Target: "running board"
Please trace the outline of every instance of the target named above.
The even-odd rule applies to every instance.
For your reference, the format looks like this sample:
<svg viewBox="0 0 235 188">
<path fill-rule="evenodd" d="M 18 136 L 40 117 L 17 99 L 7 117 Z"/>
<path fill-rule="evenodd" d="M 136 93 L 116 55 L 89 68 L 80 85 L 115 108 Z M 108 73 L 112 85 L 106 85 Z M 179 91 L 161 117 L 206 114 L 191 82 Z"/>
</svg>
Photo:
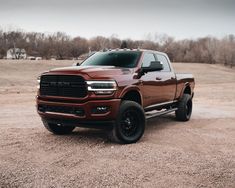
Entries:
<svg viewBox="0 0 235 188">
<path fill-rule="evenodd" d="M 154 113 L 152 114 L 148 113 L 144 114 L 146 115 L 146 119 L 149 119 L 157 117 L 162 115 L 176 111 L 178 108 L 171 108 L 171 109 L 159 112 Z"/>
</svg>

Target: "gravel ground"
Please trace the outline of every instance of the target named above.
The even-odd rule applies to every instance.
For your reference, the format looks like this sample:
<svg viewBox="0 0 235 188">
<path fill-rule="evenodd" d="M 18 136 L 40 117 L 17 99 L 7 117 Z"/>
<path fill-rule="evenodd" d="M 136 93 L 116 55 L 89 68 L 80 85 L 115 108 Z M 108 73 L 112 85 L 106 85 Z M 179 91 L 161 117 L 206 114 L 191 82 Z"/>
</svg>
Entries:
<svg viewBox="0 0 235 188">
<path fill-rule="evenodd" d="M 40 72 L 55 67 L 71 65 L 72 61 L 0 61 L 0 187 L 104 187 L 226 187 L 235 187 L 235 71 L 222 66 L 213 65 L 175 63 L 174 67 L 179 72 L 192 72 L 196 79 L 196 83 L 193 114 L 191 121 L 183 123 L 175 121 L 174 113 L 157 118 L 148 121 L 147 127 L 144 136 L 138 143 L 129 145 L 122 145 L 111 143 L 108 139 L 104 131 L 78 128 L 70 135 L 62 136 L 55 136 L 45 130 L 35 110 L 36 79 Z"/>
</svg>

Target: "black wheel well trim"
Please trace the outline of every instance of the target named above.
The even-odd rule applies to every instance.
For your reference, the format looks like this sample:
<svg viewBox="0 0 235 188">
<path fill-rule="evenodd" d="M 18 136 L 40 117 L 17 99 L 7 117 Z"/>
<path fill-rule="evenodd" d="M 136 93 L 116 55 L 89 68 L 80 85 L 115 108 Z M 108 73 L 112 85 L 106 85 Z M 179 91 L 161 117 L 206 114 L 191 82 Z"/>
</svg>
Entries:
<svg viewBox="0 0 235 188">
<path fill-rule="evenodd" d="M 143 102 L 142 96 L 140 92 L 141 91 L 139 91 L 135 89 L 132 89 L 127 91 L 122 95 L 121 99 L 123 100 L 127 99 L 131 99 L 129 100 L 132 101 L 136 102 L 142 106 Z M 137 100 L 133 100 L 133 98 L 129 98 L 131 96 L 127 97 L 129 95 L 134 95 L 132 94 L 137 94 L 138 96 Z M 126 96 L 127 98 L 125 98 Z"/>
<path fill-rule="evenodd" d="M 182 99 L 183 94 L 188 94 L 192 96 L 192 90 L 189 82 L 186 82 L 183 89 L 182 88 L 181 97 Z"/>
</svg>

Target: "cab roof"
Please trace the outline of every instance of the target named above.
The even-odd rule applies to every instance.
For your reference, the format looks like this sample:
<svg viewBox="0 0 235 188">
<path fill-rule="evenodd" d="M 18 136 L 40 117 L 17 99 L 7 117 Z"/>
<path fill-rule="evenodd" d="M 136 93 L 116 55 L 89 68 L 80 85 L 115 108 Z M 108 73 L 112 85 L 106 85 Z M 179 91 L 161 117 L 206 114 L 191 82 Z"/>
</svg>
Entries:
<svg viewBox="0 0 235 188">
<path fill-rule="evenodd" d="M 132 49 L 126 48 L 122 49 L 118 48 L 116 49 L 111 49 L 101 50 L 104 52 L 113 51 L 111 52 L 120 51 L 128 51 L 126 52 L 131 51 L 129 52 L 133 51 L 146 52 L 156 53 L 165 55 L 167 54 L 159 51 L 144 49 Z"/>
</svg>

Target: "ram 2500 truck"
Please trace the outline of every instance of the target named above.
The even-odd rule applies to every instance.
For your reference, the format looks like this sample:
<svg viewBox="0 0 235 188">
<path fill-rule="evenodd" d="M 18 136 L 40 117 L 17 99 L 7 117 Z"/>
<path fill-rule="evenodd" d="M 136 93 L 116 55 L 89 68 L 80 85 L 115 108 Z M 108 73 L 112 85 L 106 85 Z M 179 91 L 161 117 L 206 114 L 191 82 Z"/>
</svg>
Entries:
<svg viewBox="0 0 235 188">
<path fill-rule="evenodd" d="M 108 131 L 111 139 L 125 144 L 137 142 L 142 136 L 144 132 L 147 119 L 175 111 L 176 119 L 182 121 L 189 121 L 192 111 L 192 100 L 194 92 L 194 77 L 190 74 L 177 74 L 175 73 L 168 57 L 165 53 L 147 50 L 125 50 L 113 50 L 105 52 L 97 52 L 76 66 L 54 69 L 44 73 L 38 78 L 39 88 L 37 96 L 37 110 L 42 119 L 44 126 L 51 132 L 55 134 L 68 134 L 72 132 L 74 128 L 78 126 L 83 127 L 102 128 Z"/>
</svg>

